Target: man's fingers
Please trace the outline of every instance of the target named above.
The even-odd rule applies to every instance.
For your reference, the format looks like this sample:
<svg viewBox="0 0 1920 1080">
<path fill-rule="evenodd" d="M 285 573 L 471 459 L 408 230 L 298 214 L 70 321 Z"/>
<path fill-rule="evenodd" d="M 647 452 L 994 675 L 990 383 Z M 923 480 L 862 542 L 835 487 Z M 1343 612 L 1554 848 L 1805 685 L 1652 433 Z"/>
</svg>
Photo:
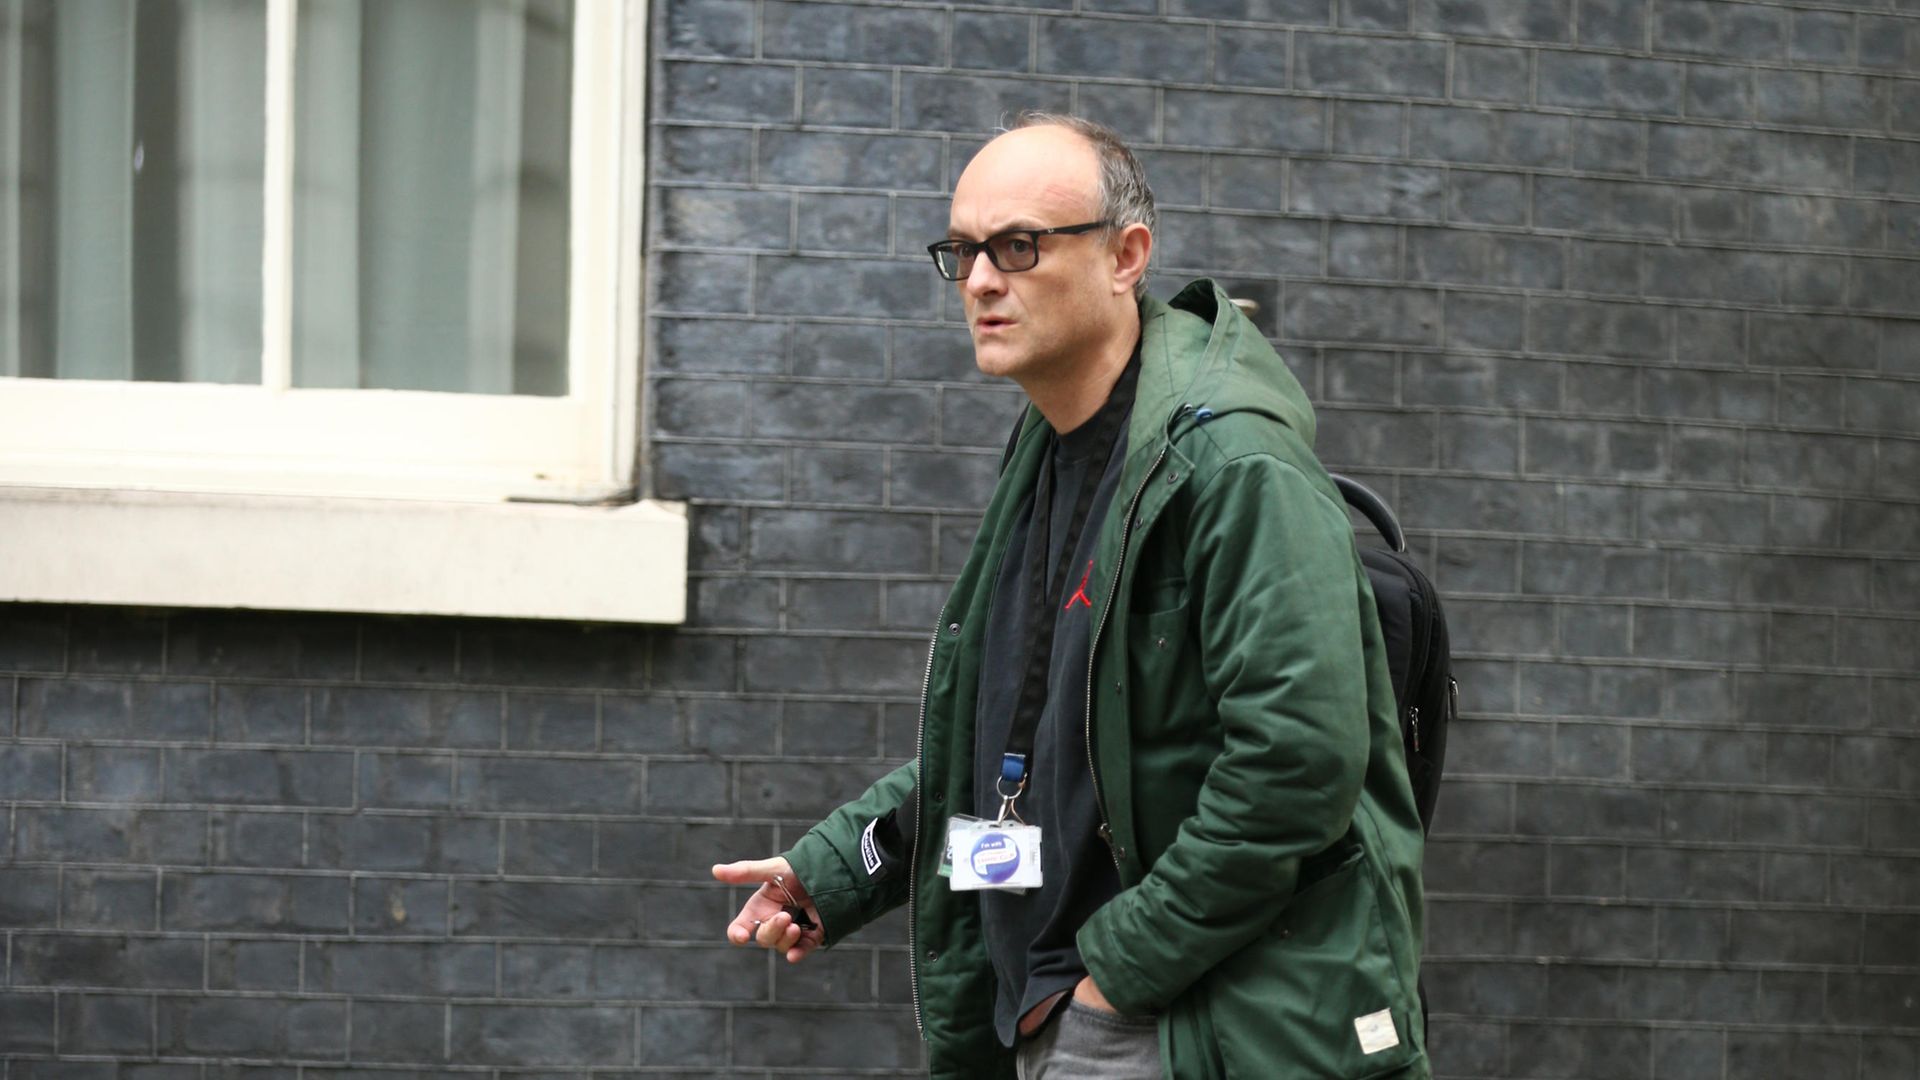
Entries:
<svg viewBox="0 0 1920 1080">
<path fill-rule="evenodd" d="M 762 860 L 745 860 L 713 865 L 712 874 L 718 880 L 732 884 L 760 884 L 771 880 L 777 874 L 791 878 L 791 870 L 785 858 L 776 857 Z"/>
<path fill-rule="evenodd" d="M 784 935 L 792 922 L 784 912 L 779 912 L 764 920 L 756 929 L 755 940 L 763 948 L 775 948 L 780 946 Z"/>
</svg>

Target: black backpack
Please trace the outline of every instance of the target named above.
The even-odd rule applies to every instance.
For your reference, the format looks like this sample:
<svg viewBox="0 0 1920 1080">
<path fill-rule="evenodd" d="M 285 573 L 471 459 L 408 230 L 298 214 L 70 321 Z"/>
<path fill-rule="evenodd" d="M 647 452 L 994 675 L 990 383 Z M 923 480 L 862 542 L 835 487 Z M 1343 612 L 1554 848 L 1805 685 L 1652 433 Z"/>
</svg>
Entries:
<svg viewBox="0 0 1920 1080">
<path fill-rule="evenodd" d="M 1458 686 L 1452 675 L 1448 632 L 1440 600 L 1430 580 L 1407 555 L 1404 531 L 1380 495 L 1353 479 L 1335 474 L 1331 476 L 1346 502 L 1370 522 L 1389 545 L 1388 549 L 1362 545 L 1359 551 L 1373 591 L 1387 653 L 1411 783 L 1423 831 L 1430 831 L 1443 768 L 1449 725 L 1458 711 Z"/>
</svg>

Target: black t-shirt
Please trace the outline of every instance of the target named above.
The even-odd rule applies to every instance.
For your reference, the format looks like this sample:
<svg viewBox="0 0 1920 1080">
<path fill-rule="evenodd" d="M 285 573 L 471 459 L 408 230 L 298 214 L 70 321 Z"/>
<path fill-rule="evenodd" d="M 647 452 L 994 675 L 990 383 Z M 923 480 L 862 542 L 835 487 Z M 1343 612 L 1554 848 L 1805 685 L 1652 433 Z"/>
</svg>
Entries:
<svg viewBox="0 0 1920 1080">
<path fill-rule="evenodd" d="M 974 814 L 992 820 L 1001 806 L 996 787 L 1026 668 L 1027 619 L 1033 604 L 1042 605 L 1055 619 L 1044 701 L 1035 732 L 1027 789 L 1015 804 L 1023 820 L 1042 829 L 1042 885 L 1021 895 L 989 889 L 980 893 L 986 942 L 997 977 L 995 1024 L 1002 1044 L 1015 1044 L 1019 1017 L 1055 991 L 1072 988 L 1086 973 L 1074 938 L 1089 916 L 1119 892 L 1118 875 L 1105 842 L 1098 835 L 1099 820 L 1085 730 L 1087 677 L 1092 618 L 1110 582 L 1093 580 L 1091 572 L 1099 526 L 1114 495 L 1126 450 L 1126 417 L 1130 414 L 1139 361 L 1138 348 L 1100 413 L 1068 433 L 1051 435 L 1036 494 L 1020 510 L 996 579 L 984 646 L 976 718 Z M 1047 583 L 1030 581 L 1030 544 L 1047 543 Z M 1085 485 L 1096 485 L 1083 527 L 1075 531 L 1071 520 Z M 1078 532 L 1073 557 L 1062 562 L 1062 550 L 1071 532 Z M 1110 454 L 1105 435 L 1115 431 Z"/>
</svg>

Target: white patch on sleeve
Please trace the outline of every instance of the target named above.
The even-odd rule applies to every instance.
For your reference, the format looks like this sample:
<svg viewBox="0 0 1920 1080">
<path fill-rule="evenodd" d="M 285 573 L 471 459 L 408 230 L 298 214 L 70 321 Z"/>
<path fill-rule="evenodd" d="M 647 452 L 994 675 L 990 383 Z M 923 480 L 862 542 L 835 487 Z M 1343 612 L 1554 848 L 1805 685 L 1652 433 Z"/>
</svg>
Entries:
<svg viewBox="0 0 1920 1080">
<path fill-rule="evenodd" d="M 1390 1010 L 1381 1011 L 1354 1019 L 1354 1024 L 1363 1055 L 1372 1055 L 1399 1045 L 1399 1039 Z"/>
<path fill-rule="evenodd" d="M 871 877 L 880 869 L 881 861 L 874 838 L 874 832 L 878 822 L 877 818 L 868 824 L 862 834 L 860 846 L 861 855 L 865 871 Z"/>
</svg>

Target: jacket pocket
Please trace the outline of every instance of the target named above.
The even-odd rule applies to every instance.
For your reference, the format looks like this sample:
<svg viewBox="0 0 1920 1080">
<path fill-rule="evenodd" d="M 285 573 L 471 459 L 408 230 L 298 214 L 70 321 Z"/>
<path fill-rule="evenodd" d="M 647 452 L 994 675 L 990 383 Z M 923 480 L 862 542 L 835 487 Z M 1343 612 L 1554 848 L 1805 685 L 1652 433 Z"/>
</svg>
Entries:
<svg viewBox="0 0 1920 1080">
<path fill-rule="evenodd" d="M 1410 1032 L 1412 988 L 1399 984 L 1381 918 L 1377 879 L 1360 846 L 1330 849 L 1326 861 L 1307 860 L 1320 877 L 1303 882 L 1268 932 L 1216 967 L 1205 980 L 1212 1024 L 1228 1080 L 1291 1080 L 1295 1078 L 1358 1080 L 1388 1074 L 1423 1057 Z"/>
<path fill-rule="evenodd" d="M 1195 726 L 1212 715 L 1211 704 L 1200 684 L 1189 622 L 1191 610 L 1183 595 L 1173 607 L 1148 613 L 1130 613 L 1126 620 L 1129 690 L 1135 696 L 1130 708 L 1136 740 L 1156 741 L 1176 732 L 1183 739 L 1192 737 Z"/>
</svg>

